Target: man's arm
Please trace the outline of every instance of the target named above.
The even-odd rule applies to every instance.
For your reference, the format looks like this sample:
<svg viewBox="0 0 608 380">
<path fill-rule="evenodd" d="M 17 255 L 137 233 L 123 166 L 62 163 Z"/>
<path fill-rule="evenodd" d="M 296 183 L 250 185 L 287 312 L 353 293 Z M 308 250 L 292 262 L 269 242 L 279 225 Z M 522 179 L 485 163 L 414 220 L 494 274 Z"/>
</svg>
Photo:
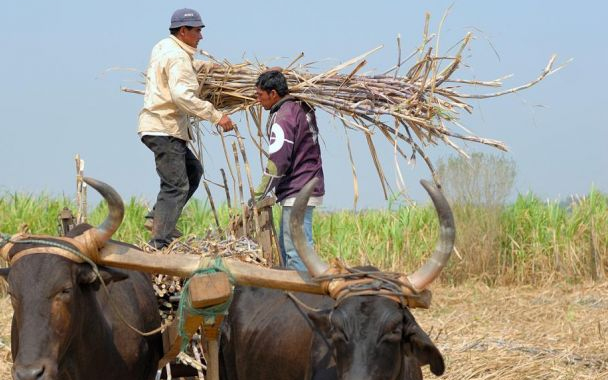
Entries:
<svg viewBox="0 0 608 380">
<path fill-rule="evenodd" d="M 176 59 L 169 62 L 168 73 L 168 82 L 172 100 L 182 111 L 221 126 L 226 131 L 233 129 L 233 124 L 229 117 L 216 109 L 210 102 L 202 100 L 195 95 L 198 88 L 198 81 L 190 63 L 184 59 Z"/>
<path fill-rule="evenodd" d="M 269 157 L 262 181 L 256 189 L 255 195 L 256 201 L 261 199 L 269 193 L 278 183 L 287 171 L 291 164 L 291 159 L 294 147 L 294 138 L 295 140 L 294 126 L 290 123 L 277 117 L 277 119 L 271 128 L 271 144 L 269 147 Z"/>
</svg>

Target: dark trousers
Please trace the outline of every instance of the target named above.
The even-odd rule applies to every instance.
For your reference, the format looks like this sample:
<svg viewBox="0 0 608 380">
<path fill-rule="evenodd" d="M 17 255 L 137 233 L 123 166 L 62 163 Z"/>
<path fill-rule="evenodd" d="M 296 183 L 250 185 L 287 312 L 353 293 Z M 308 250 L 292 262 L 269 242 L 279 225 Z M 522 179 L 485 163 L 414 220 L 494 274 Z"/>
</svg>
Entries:
<svg viewBox="0 0 608 380">
<path fill-rule="evenodd" d="M 172 235 L 184 206 L 198 188 L 203 172 L 201 163 L 188 148 L 185 141 L 169 136 L 143 136 L 142 141 L 154 154 L 157 172 L 160 178 L 160 190 L 153 211 L 154 225 L 152 233 L 153 237 L 149 244 L 157 248 L 166 247 L 172 240 Z"/>
</svg>

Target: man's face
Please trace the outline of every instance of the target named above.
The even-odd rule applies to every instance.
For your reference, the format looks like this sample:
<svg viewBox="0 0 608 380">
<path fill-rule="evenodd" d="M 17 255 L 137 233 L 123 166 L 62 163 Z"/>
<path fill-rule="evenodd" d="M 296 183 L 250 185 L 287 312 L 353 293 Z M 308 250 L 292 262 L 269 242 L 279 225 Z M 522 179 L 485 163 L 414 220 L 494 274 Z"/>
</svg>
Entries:
<svg viewBox="0 0 608 380">
<path fill-rule="evenodd" d="M 202 36 L 201 27 L 194 27 L 192 28 L 182 27 L 179 32 L 178 38 L 188 45 L 196 49 L 199 41 L 203 38 Z"/>
<path fill-rule="evenodd" d="M 257 87 L 256 88 L 256 92 L 257 100 L 262 106 L 266 110 L 270 110 L 275 103 L 277 103 L 280 98 L 276 90 L 272 90 L 268 92 Z"/>
</svg>

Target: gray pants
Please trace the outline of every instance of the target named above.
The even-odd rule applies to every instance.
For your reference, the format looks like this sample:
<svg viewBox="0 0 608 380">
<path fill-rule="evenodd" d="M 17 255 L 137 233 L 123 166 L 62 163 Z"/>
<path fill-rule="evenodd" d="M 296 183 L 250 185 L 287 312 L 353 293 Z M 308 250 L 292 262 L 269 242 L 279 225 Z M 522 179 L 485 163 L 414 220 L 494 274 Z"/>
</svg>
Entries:
<svg viewBox="0 0 608 380">
<path fill-rule="evenodd" d="M 142 141 L 154 154 L 157 172 L 160 178 L 160 190 L 153 211 L 154 225 L 152 233 L 153 237 L 149 244 L 158 249 L 165 247 L 173 240 L 172 235 L 184 206 L 198 188 L 203 172 L 202 164 L 188 148 L 185 141 L 174 137 L 166 136 L 143 136 Z"/>
</svg>

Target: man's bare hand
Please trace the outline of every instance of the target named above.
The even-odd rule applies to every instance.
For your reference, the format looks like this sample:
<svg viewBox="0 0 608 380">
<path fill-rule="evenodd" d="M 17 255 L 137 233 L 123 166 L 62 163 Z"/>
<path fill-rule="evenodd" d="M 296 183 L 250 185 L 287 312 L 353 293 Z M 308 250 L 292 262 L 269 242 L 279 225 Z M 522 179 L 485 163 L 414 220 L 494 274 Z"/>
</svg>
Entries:
<svg viewBox="0 0 608 380">
<path fill-rule="evenodd" d="M 222 128 L 225 133 L 234 129 L 234 124 L 230 118 L 226 115 L 224 114 L 218 123 L 218 125 Z"/>
</svg>

